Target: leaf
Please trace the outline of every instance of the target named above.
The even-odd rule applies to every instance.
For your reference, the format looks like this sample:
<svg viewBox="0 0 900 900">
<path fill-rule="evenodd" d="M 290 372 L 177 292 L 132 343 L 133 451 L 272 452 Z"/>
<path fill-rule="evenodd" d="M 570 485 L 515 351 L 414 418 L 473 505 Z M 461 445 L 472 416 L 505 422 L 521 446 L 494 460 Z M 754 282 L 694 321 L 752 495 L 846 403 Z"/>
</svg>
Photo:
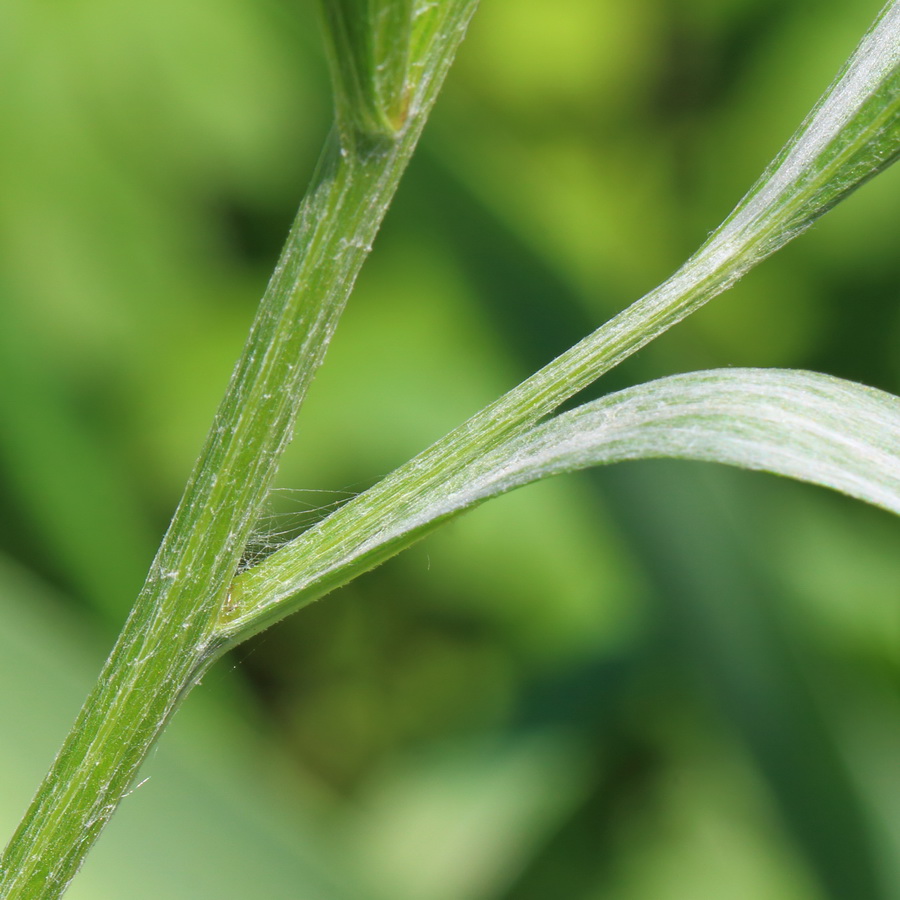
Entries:
<svg viewBox="0 0 900 900">
<path fill-rule="evenodd" d="M 900 0 L 890 0 L 831 85 L 796 132 L 737 206 L 689 260 L 663 283 L 617 315 L 495 404 L 488 417 L 498 423 L 513 419 L 518 422 L 547 413 L 734 284 L 762 260 L 783 247 L 854 190 L 893 163 L 900 154 Z"/>
<path fill-rule="evenodd" d="M 624 390 L 561 415 L 509 442 L 462 476 L 468 483 L 445 501 L 452 507 L 461 502 L 467 505 L 550 475 L 624 460 L 661 457 L 713 461 L 749 469 L 761 470 L 829 487 L 900 514 L 900 398 L 855 383 L 815 373 L 790 370 L 729 369 L 678 375 Z"/>
<path fill-rule="evenodd" d="M 434 527 L 433 509 L 424 515 L 415 505 L 446 497 L 447 478 L 469 479 L 480 466 L 479 459 L 523 433 L 569 398 L 732 285 L 759 262 L 791 240 L 846 195 L 894 161 L 900 152 L 900 0 L 894 0 L 886 5 L 832 85 L 763 176 L 703 246 L 666 281 L 385 479 L 356 501 L 298 539 L 296 556 L 287 547 L 266 561 L 259 573 L 254 568 L 235 579 L 231 600 L 220 619 L 220 628 L 230 642 L 260 629 L 392 555 L 412 541 L 411 532 L 394 528 L 406 511 L 411 518 L 421 514 L 420 528 Z M 288 603 L 284 602 L 297 592 L 303 593 Z M 831 485 L 852 494 L 847 486 Z"/>
<path fill-rule="evenodd" d="M 806 228 L 849 193 L 894 162 L 900 154 L 900 2 L 892 0 L 884 8 L 828 90 L 807 117 L 793 137 L 706 245 L 725 253 L 733 243 L 745 243 L 745 234 L 753 235 L 747 245 L 762 256 L 769 255 Z"/>
<path fill-rule="evenodd" d="M 218 627 L 229 640 L 238 641 L 395 554 L 452 516 L 511 489 L 556 474 L 619 461 L 663 457 L 711 461 L 774 473 L 828 487 L 900 514 L 900 397 L 822 374 L 791 370 L 729 369 L 677 375 L 618 392 L 561 415 L 507 439 L 482 458 L 456 468 L 448 460 L 448 479 L 418 492 L 401 480 L 390 501 L 373 506 L 367 492 L 236 579 L 231 590 L 235 615 Z"/>
</svg>

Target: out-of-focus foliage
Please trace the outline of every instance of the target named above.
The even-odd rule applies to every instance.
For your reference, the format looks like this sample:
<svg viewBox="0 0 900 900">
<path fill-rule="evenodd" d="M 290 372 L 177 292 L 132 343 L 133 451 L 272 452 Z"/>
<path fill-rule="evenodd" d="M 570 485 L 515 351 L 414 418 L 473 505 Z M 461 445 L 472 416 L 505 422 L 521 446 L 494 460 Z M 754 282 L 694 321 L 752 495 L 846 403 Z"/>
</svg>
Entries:
<svg viewBox="0 0 900 900">
<path fill-rule="evenodd" d="M 145 769 L 150 777 L 115 819 L 70 896 L 197 897 L 389 897 L 415 900 L 885 898 L 900 896 L 900 697 L 900 524 L 893 516 L 804 485 L 695 464 L 639 463 L 535 486 L 486 505 L 365 578 L 256 639 L 210 674 Z M 13 828 L 125 614 L 177 500 L 329 124 L 328 86 L 311 5 L 240 0 L 142 5 L 87 0 L 58 4 L 0 3 L 0 374 L 1 597 L 0 823 Z M 375 480 L 669 274 L 725 215 L 820 94 L 879 8 L 877 2 L 783 0 L 485 1 L 308 402 L 260 546 Z M 726 295 L 605 379 L 593 393 L 678 371 L 729 365 L 803 366 L 900 392 L 900 261 L 896 241 L 900 172 L 880 177 Z"/>
</svg>

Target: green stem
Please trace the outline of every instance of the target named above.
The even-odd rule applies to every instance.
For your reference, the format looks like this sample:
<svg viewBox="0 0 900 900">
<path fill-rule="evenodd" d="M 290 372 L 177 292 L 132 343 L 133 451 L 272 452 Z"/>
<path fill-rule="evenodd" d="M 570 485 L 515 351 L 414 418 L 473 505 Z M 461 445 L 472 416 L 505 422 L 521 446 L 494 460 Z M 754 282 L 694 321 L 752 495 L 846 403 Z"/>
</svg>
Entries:
<svg viewBox="0 0 900 900">
<path fill-rule="evenodd" d="M 410 157 L 475 6 L 474 0 L 448 0 L 423 8 L 414 31 L 417 65 L 409 77 L 410 106 L 402 128 L 390 137 L 343 129 L 332 135 L 265 294 L 246 345 L 181 502 L 126 625 L 52 767 L 0 861 L 0 899 L 47 900 L 61 896 L 132 783 L 143 760 L 183 698 L 224 646 L 214 624 L 230 607 L 229 588 L 281 454 L 292 434 L 296 414 L 326 349 L 350 291 Z"/>
</svg>

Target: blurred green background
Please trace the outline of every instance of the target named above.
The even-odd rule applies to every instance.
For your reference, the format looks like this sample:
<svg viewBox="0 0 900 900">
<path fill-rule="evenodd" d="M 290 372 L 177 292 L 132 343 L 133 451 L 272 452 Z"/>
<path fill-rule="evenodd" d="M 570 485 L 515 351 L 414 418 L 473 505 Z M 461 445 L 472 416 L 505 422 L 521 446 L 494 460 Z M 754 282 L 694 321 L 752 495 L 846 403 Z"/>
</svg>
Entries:
<svg viewBox="0 0 900 900">
<path fill-rule="evenodd" d="M 798 900 L 900 898 L 900 523 L 888 514 L 802 484 L 700 464 L 648 462 L 554 480 L 489 503 L 358 582 L 255 639 L 216 667 L 181 712 L 71 890 L 70 897 L 457 900 Z M 330 100 L 312 0 L 161 0 L 153 5 L 94 0 L 3 0 L 0 18 L 0 822 L 10 832 L 69 725 L 127 611 L 177 501 L 330 123 Z M 798 124 L 879 9 L 880 0 L 484 0 L 305 409 L 259 541 L 293 531 L 387 472 L 667 276 L 720 221 Z M 678 371 L 736 365 L 814 368 L 900 393 L 900 171 L 888 171 L 715 303 L 603 380 L 593 393 Z"/>
</svg>

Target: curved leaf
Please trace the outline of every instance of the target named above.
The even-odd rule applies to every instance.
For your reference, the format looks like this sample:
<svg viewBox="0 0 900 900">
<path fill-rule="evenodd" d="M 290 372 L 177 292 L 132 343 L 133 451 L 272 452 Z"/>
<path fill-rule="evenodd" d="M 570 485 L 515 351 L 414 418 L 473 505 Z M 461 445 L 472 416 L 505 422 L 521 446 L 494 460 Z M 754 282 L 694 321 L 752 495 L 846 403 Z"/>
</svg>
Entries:
<svg viewBox="0 0 900 900">
<path fill-rule="evenodd" d="M 728 369 L 673 376 L 631 388 L 567 412 L 509 442 L 478 464 L 481 470 L 452 502 L 465 505 L 555 473 L 631 459 L 663 457 L 713 461 L 750 469 L 762 470 L 829 487 L 900 514 L 900 397 L 822 374 L 792 370 Z"/>
<path fill-rule="evenodd" d="M 893 162 L 900 153 L 900 0 L 889 0 L 833 84 L 762 177 L 696 254 L 665 282 L 389 476 L 358 499 L 286 548 L 234 580 L 230 600 L 220 614 L 218 632 L 230 643 L 259 630 L 400 550 L 435 522 L 433 503 L 446 502 L 449 477 L 468 488 L 474 473 L 483 471 L 483 457 L 531 430 L 542 417 L 733 284 L 760 261 L 791 240 L 846 195 Z M 843 475 L 840 483 L 820 482 L 860 496 Z M 807 477 L 785 469 L 784 474 Z M 465 506 L 463 489 L 459 508 Z"/>
<path fill-rule="evenodd" d="M 398 552 L 450 517 L 489 498 L 550 475 L 625 460 L 660 457 L 713 461 L 782 475 L 829 487 L 900 514 L 900 397 L 822 374 L 791 370 L 729 369 L 672 376 L 606 396 L 511 437 L 480 459 L 458 468 L 441 485 L 397 492 L 392 503 L 373 509 L 367 494 L 363 494 L 235 580 L 232 592 L 232 616 L 220 625 L 220 633 L 230 642 L 244 638 Z"/>
</svg>

